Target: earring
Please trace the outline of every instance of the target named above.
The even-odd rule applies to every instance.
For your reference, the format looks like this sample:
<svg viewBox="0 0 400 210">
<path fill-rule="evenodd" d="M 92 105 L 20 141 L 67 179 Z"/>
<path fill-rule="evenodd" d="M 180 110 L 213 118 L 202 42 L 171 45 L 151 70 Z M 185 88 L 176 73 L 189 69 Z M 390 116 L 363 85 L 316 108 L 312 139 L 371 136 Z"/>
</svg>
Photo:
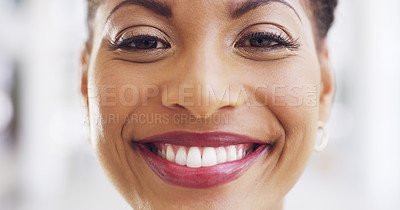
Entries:
<svg viewBox="0 0 400 210">
<path fill-rule="evenodd" d="M 322 141 L 320 145 L 315 145 L 314 147 L 314 151 L 319 152 L 323 151 L 326 147 L 328 143 L 328 132 L 324 122 L 322 121 L 318 121 L 318 129 L 322 129 L 323 133 L 323 137 Z"/>
</svg>

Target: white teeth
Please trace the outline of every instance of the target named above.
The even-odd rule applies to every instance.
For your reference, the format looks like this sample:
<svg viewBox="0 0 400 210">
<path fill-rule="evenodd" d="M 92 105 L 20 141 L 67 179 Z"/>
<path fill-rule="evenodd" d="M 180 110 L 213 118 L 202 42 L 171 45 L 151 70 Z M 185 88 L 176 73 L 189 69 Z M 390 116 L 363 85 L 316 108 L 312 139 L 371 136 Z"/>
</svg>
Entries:
<svg viewBox="0 0 400 210">
<path fill-rule="evenodd" d="M 162 153 L 160 149 L 159 151 L 158 149 L 157 154 L 159 157 L 162 157 Z"/>
<path fill-rule="evenodd" d="M 226 151 L 224 147 L 218 147 L 216 153 L 217 151 L 217 162 L 219 163 L 223 163 L 227 161 L 227 156 Z"/>
<path fill-rule="evenodd" d="M 180 165 L 189 167 L 193 168 L 213 166 L 219 164 L 227 162 L 239 160 L 247 156 L 252 151 L 245 150 L 243 145 L 238 145 L 222 146 L 217 148 L 211 147 L 189 147 L 176 145 L 166 144 L 160 146 L 159 149 L 152 148 L 153 153 L 155 153 L 162 158 Z"/>
<path fill-rule="evenodd" d="M 186 165 L 186 160 L 187 156 L 185 148 L 181 146 L 181 148 L 180 146 L 176 155 L 175 162 L 176 163 L 180 165 Z"/>
<path fill-rule="evenodd" d="M 171 145 L 167 145 L 166 150 L 166 159 L 173 162 L 175 161 L 175 155 L 173 149 Z"/>
<path fill-rule="evenodd" d="M 161 152 L 161 157 L 164 159 L 166 159 L 166 155 L 165 148 L 163 148 Z"/>
<path fill-rule="evenodd" d="M 227 154 L 227 161 L 235 161 L 237 158 L 236 150 L 235 146 L 232 145 L 228 147 Z"/>
<path fill-rule="evenodd" d="M 243 150 L 244 149 L 240 148 L 237 153 L 237 158 L 235 159 L 239 160 L 242 159 L 243 155 Z"/>
<path fill-rule="evenodd" d="M 212 166 L 217 164 L 217 159 L 216 150 L 214 148 L 210 147 L 205 147 L 203 151 L 202 162 L 202 166 Z"/>
<path fill-rule="evenodd" d="M 186 165 L 189 167 L 196 168 L 201 167 L 202 158 L 201 157 L 200 149 L 197 147 L 190 147 L 190 148 L 188 152 Z"/>
</svg>

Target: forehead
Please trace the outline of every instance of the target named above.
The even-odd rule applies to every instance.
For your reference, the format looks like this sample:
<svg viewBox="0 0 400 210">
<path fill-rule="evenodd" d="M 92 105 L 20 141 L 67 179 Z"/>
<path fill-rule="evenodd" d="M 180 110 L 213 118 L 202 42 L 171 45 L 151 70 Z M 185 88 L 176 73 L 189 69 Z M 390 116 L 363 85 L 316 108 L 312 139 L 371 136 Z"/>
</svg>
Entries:
<svg viewBox="0 0 400 210">
<path fill-rule="evenodd" d="M 194 15 L 201 11 L 203 15 L 199 17 L 203 17 L 207 14 L 211 14 L 222 17 L 223 16 L 238 17 L 250 11 L 269 5 L 281 5 L 283 9 L 290 10 L 300 18 L 302 16 L 306 16 L 303 10 L 304 5 L 303 5 L 301 0 L 216 0 L 144 0 L 110 0 L 106 1 L 102 1 L 101 7 L 100 7 L 103 12 L 103 18 L 107 19 L 115 12 L 125 7 L 134 5 L 151 10 L 156 13 L 169 18 L 183 14 L 188 15 L 192 14 Z"/>
</svg>

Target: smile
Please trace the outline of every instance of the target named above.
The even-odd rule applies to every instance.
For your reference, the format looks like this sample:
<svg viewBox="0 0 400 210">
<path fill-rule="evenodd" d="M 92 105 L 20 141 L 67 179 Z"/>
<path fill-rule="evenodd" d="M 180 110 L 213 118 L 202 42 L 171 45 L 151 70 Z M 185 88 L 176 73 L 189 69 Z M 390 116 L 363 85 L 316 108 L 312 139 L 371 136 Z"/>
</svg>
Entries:
<svg viewBox="0 0 400 210">
<path fill-rule="evenodd" d="M 221 132 L 203 133 L 179 132 L 173 132 L 154 136 L 138 141 L 132 141 L 132 147 L 138 149 L 142 157 L 155 174 L 167 183 L 179 186 L 193 188 L 205 188 L 217 186 L 234 180 L 238 178 L 248 170 L 260 156 L 267 155 L 271 147 L 271 145 L 256 139 L 246 136 L 230 133 Z"/>
</svg>

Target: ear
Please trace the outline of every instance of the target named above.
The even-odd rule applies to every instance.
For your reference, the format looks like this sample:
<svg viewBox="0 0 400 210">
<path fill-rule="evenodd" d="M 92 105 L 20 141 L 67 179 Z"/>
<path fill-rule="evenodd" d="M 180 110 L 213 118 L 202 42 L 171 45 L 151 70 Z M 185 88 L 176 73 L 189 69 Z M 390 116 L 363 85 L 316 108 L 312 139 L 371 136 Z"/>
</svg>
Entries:
<svg viewBox="0 0 400 210">
<path fill-rule="evenodd" d="M 81 53 L 81 88 L 80 86 L 81 93 L 82 105 L 84 108 L 85 114 L 85 118 L 86 116 L 84 127 L 85 125 L 85 134 L 86 138 L 90 141 L 90 114 L 89 110 L 88 91 L 88 72 L 89 62 L 90 56 L 87 44 L 86 43 Z"/>
<path fill-rule="evenodd" d="M 331 65 L 329 56 L 329 52 L 326 39 L 321 40 L 321 45 L 318 51 L 319 60 L 321 73 L 320 90 L 319 107 L 319 120 L 325 122 L 328 120 L 335 95 L 336 89 L 336 85 L 333 71 Z"/>
</svg>

